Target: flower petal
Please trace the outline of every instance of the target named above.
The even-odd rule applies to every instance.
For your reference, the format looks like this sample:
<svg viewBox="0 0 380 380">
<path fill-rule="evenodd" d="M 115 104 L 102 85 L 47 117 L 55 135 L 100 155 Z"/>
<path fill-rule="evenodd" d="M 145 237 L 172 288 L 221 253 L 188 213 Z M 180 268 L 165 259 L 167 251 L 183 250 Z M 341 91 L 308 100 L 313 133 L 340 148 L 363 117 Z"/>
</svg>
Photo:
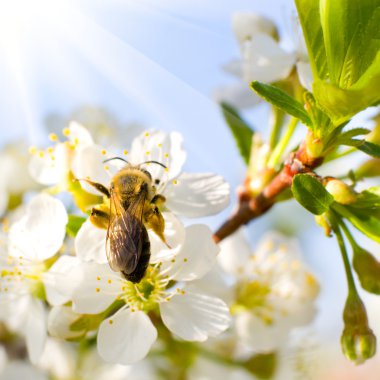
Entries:
<svg viewBox="0 0 380 380">
<path fill-rule="evenodd" d="M 176 294 L 167 302 L 160 304 L 161 317 L 164 323 L 173 333 L 186 340 L 193 341 L 204 341 L 210 336 L 215 336 L 228 328 L 231 320 L 228 307 L 221 299 L 194 292 L 193 293 L 190 286 L 183 294 Z"/>
<path fill-rule="evenodd" d="M 52 257 L 59 249 L 62 245 L 66 232 L 65 228 L 68 221 L 67 213 L 62 202 L 46 194 L 40 194 L 34 198 L 27 207 L 25 215 L 11 226 L 9 234 L 9 249 L 10 255 L 17 257 L 21 256 L 31 260 L 42 261 Z"/>
<path fill-rule="evenodd" d="M 146 167 L 154 179 L 172 179 L 179 175 L 186 158 L 186 153 L 182 147 L 183 138 L 178 132 L 167 133 L 160 131 L 150 131 L 140 135 L 140 136 L 133 141 L 131 151 L 132 163 L 136 165 L 140 164 L 146 161 L 154 160 L 163 164 L 167 167 L 167 171 L 157 164 L 150 164 Z"/>
<path fill-rule="evenodd" d="M 77 234 L 75 241 L 75 248 L 76 254 L 81 260 L 86 261 L 94 261 L 98 263 L 107 263 L 106 248 L 106 238 L 107 232 L 105 229 L 101 229 L 94 226 L 88 218 L 82 225 Z"/>
<path fill-rule="evenodd" d="M 187 217 L 199 217 L 216 214 L 228 206 L 230 194 L 230 185 L 226 183 L 222 177 L 211 173 L 182 173 L 175 182 L 169 183 L 165 190 L 163 195 L 167 198 L 166 205 L 172 211 Z"/>
<path fill-rule="evenodd" d="M 44 273 L 42 278 L 44 283 L 46 294 L 46 298 L 50 305 L 58 305 L 63 304 L 67 302 L 71 299 L 68 291 L 67 282 L 67 276 L 70 271 L 81 262 L 75 257 L 67 255 L 64 255 L 59 257 L 55 263 L 50 267 L 48 271 Z"/>
<path fill-rule="evenodd" d="M 115 314 L 102 322 L 99 329 L 98 338 L 98 351 L 101 357 L 107 362 L 118 363 L 126 365 L 134 363 L 144 358 L 148 353 L 152 345 L 157 340 L 157 331 L 147 315 L 141 311 L 135 311 L 133 312 L 129 309 L 125 308 L 120 310 Z"/>
<path fill-rule="evenodd" d="M 87 129 L 82 125 L 79 123 L 75 121 L 71 121 L 68 128 L 69 130 L 68 138 L 72 143 L 81 148 L 86 146 L 91 145 L 94 143 L 91 135 Z"/>
<path fill-rule="evenodd" d="M 72 331 L 69 326 L 76 321 L 81 316 L 74 312 L 71 307 L 67 306 L 55 306 L 51 308 L 48 316 L 47 325 L 48 331 L 51 336 L 63 339 L 71 339 L 80 337 L 84 335 L 85 331 L 83 330 L 78 330 Z"/>
<path fill-rule="evenodd" d="M 151 258 L 150 262 L 153 263 L 170 260 L 178 253 L 185 239 L 185 229 L 181 221 L 173 214 L 169 212 L 163 212 L 162 214 L 165 221 L 165 228 L 164 235 L 167 242 L 170 248 L 151 230 L 148 230 L 151 247 Z"/>
<path fill-rule="evenodd" d="M 296 65 L 298 75 L 301 83 L 304 88 L 311 92 L 312 90 L 313 76 L 310 64 L 309 62 L 298 61 Z"/>
<path fill-rule="evenodd" d="M 28 315 L 25 328 L 26 345 L 28 350 L 30 360 L 34 365 L 38 360 L 43 352 L 47 336 L 46 321 L 46 314 L 44 306 L 42 301 L 32 298 L 30 298 L 29 306 L 27 311 Z"/>
<path fill-rule="evenodd" d="M 232 16 L 232 29 L 237 39 L 240 43 L 244 42 L 245 40 L 254 38 L 256 34 L 261 33 L 267 34 L 273 36 L 277 34 L 276 25 L 269 19 L 252 12 L 240 12 L 234 12 Z"/>
<path fill-rule="evenodd" d="M 58 184 L 64 181 L 69 170 L 67 163 L 68 163 L 68 154 L 66 145 L 62 143 L 56 145 L 51 153 L 39 152 L 32 156 L 28 166 L 29 173 L 34 180 L 43 185 L 53 185 Z"/>
<path fill-rule="evenodd" d="M 121 279 L 119 275 L 111 271 L 108 264 L 100 265 L 102 264 L 93 263 L 87 262 L 89 263 L 82 263 L 71 272 L 68 277 L 68 281 L 74 284 L 72 295 L 73 306 L 73 310 L 78 313 L 96 314 L 103 311 L 116 300 L 121 291 Z"/>
<path fill-rule="evenodd" d="M 215 263 L 219 248 L 212 238 L 212 232 L 208 226 L 201 224 L 195 224 L 186 228 L 186 238 L 183 246 L 178 255 L 175 256 L 175 263 L 164 263 L 162 268 L 164 269 L 166 264 L 171 267 L 168 271 L 168 275 L 173 277 L 176 281 L 191 281 L 202 277 L 211 270 Z"/>
<path fill-rule="evenodd" d="M 79 179 L 86 179 L 108 186 L 112 177 L 112 173 L 106 170 L 106 166 L 110 170 L 116 171 L 116 167 L 111 162 L 106 165 L 104 163 L 105 159 L 113 157 L 106 152 L 100 145 L 89 145 L 78 151 L 73 159 L 72 170 L 75 177 Z M 92 186 L 81 180 L 81 187 L 88 192 L 99 195 L 101 193 Z"/>
<path fill-rule="evenodd" d="M 0 375 L 0 380 L 18 380 L 23 379 L 44 380 L 48 380 L 48 376 L 39 370 L 35 367 L 19 360 L 16 360 L 9 363 L 4 370 Z"/>
</svg>

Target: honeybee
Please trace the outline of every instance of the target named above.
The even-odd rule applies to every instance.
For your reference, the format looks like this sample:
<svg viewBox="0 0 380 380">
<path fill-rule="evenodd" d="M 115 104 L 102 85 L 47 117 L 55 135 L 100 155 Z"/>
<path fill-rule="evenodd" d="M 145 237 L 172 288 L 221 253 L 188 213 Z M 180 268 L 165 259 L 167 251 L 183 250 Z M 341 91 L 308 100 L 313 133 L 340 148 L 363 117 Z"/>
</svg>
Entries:
<svg viewBox="0 0 380 380">
<path fill-rule="evenodd" d="M 95 226 L 107 229 L 106 242 L 106 251 L 108 262 L 112 270 L 122 273 L 125 278 L 134 283 L 139 283 L 144 276 L 150 260 L 150 243 L 147 228 L 152 229 L 161 240 L 169 247 L 164 236 L 165 222 L 159 207 L 166 201 L 162 195 L 156 193 L 156 188 L 151 175 L 145 168 L 141 167 L 143 164 L 154 163 L 166 168 L 166 166 L 156 161 L 148 161 L 136 166 L 132 165 L 119 156 L 105 161 L 119 159 L 126 162 L 126 166 L 119 170 L 112 178 L 109 189 L 102 185 L 88 180 L 84 180 L 106 196 L 107 202 L 92 208 L 90 219 Z"/>
</svg>

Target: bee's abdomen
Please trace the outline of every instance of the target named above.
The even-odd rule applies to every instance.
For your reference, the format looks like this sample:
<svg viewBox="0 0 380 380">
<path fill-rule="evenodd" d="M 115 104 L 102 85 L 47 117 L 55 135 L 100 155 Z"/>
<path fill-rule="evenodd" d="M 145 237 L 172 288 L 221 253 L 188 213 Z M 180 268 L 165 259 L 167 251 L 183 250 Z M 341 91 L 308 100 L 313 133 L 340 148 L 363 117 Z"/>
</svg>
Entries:
<svg viewBox="0 0 380 380">
<path fill-rule="evenodd" d="M 147 268 L 149 264 L 150 256 L 150 243 L 148 234 L 146 229 L 143 225 L 142 231 L 141 244 L 142 242 L 141 251 L 141 255 L 137 264 L 136 269 L 132 272 L 128 274 L 122 271 L 123 276 L 129 281 L 135 283 L 139 283 L 145 275 Z"/>
</svg>

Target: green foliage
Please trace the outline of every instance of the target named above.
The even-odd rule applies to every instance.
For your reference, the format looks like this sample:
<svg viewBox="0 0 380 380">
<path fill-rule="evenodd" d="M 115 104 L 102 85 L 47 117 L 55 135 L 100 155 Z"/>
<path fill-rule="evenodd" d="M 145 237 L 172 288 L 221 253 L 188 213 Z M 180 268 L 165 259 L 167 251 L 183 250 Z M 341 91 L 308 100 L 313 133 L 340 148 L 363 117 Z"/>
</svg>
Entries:
<svg viewBox="0 0 380 380">
<path fill-rule="evenodd" d="M 380 294 L 380 263 L 368 252 L 362 248 L 358 246 L 353 246 L 353 266 L 357 274 L 361 284 L 362 288 L 371 293 L 376 294 Z"/>
<path fill-rule="evenodd" d="M 380 101 L 380 94 L 378 90 L 380 85 L 380 0 L 296 0 L 296 4 L 304 34 L 314 77 L 313 92 L 319 106 L 331 118 L 335 125 L 339 125 L 367 107 L 376 104 Z"/>
<path fill-rule="evenodd" d="M 363 142 L 363 143 L 357 146 L 357 150 L 358 149 L 367 154 L 371 156 L 376 158 L 380 158 L 380 146 L 376 144 L 366 141 Z"/>
<path fill-rule="evenodd" d="M 309 126 L 313 126 L 311 120 L 308 114 L 301 103 L 300 103 L 288 94 L 277 87 L 259 82 L 255 81 L 251 83 L 251 88 L 260 96 L 265 100 L 275 106 L 282 110 L 288 114 L 298 119 L 303 123 Z"/>
<path fill-rule="evenodd" d="M 295 198 L 303 207 L 312 213 L 316 215 L 320 215 L 327 211 L 331 205 L 334 201 L 333 197 L 316 178 L 310 175 L 306 174 L 297 174 L 293 180 L 292 187 L 292 191 Z"/>
<path fill-rule="evenodd" d="M 242 118 L 234 107 L 226 103 L 222 103 L 221 105 L 224 117 L 231 132 L 237 144 L 240 153 L 245 163 L 248 165 L 251 151 L 252 139 L 254 131 Z"/>
<path fill-rule="evenodd" d="M 336 212 L 346 219 L 361 232 L 376 242 L 380 243 L 380 225 L 379 210 L 374 209 L 370 207 L 366 208 L 359 208 L 354 205 L 347 206 L 347 205 L 334 204 L 333 207 Z"/>
<path fill-rule="evenodd" d="M 68 222 L 66 226 L 66 231 L 69 236 L 74 237 L 76 236 L 79 230 L 82 225 L 86 220 L 86 218 L 81 216 L 70 214 L 68 217 Z"/>
</svg>

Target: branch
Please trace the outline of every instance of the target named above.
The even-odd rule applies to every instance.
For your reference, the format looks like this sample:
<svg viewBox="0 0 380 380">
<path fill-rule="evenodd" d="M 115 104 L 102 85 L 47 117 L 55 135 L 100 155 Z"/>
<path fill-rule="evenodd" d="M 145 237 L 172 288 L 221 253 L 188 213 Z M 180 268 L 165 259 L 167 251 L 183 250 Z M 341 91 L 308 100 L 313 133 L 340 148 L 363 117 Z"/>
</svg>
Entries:
<svg viewBox="0 0 380 380">
<path fill-rule="evenodd" d="M 262 191 L 255 198 L 250 195 L 248 190 L 243 191 L 238 194 L 238 207 L 232 214 L 227 221 L 222 224 L 220 228 L 216 231 L 213 237 L 215 242 L 218 243 L 222 240 L 236 231 L 241 226 L 248 223 L 267 212 L 276 202 L 276 197 L 280 195 L 283 191 L 291 186 L 293 178 L 296 174 L 310 172 L 322 163 L 324 157 L 313 158 L 308 155 L 305 142 L 303 142 L 297 152 L 292 152 L 287 160 L 286 160 L 282 169 Z"/>
</svg>

